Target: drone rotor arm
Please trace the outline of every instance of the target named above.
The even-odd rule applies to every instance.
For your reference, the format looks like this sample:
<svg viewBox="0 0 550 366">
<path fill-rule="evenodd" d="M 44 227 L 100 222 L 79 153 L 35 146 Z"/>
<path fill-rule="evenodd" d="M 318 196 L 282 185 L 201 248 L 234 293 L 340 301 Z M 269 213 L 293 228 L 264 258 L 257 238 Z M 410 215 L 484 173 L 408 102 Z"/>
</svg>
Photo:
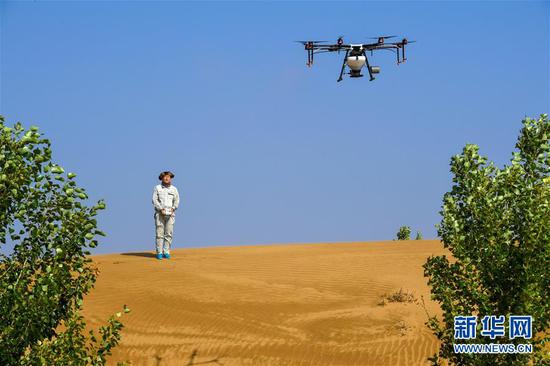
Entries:
<svg viewBox="0 0 550 366">
<path fill-rule="evenodd" d="M 328 51 L 337 52 L 335 51 L 340 51 L 348 49 L 350 49 L 350 46 L 348 45 L 341 45 L 335 44 L 332 44 L 328 45 L 319 45 L 315 46 L 315 49 Z"/>
<path fill-rule="evenodd" d="M 335 50 L 316 50 L 315 49 L 314 54 L 329 53 L 335 52 Z"/>
<path fill-rule="evenodd" d="M 371 50 L 377 48 L 382 45 L 378 43 L 368 43 L 366 44 L 362 44 L 363 49 Z"/>
<path fill-rule="evenodd" d="M 376 49 L 371 51 L 388 51 L 394 53 L 398 50 L 397 49 L 389 48 L 384 48 L 380 49 Z"/>
</svg>

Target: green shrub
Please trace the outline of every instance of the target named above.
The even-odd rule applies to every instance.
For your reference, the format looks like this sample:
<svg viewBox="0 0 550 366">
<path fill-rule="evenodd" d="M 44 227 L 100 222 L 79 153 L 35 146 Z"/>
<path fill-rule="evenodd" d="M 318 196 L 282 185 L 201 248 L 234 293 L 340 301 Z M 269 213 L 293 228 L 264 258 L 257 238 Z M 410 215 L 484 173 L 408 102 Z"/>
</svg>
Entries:
<svg viewBox="0 0 550 366">
<path fill-rule="evenodd" d="M 112 347 L 118 343 L 122 326 L 119 320 L 121 312 L 110 318 L 106 326 L 99 328 L 99 338 L 92 332 L 84 334 L 85 322 L 79 314 L 83 297 L 93 286 L 97 274 L 88 255 L 88 248 L 97 246 L 96 235 L 104 235 L 97 227 L 96 214 L 106 206 L 102 201 L 92 206 L 86 206 L 86 191 L 76 185 L 74 173 L 65 174 L 62 167 L 51 162 L 51 143 L 41 135 L 36 127 L 25 130 L 19 122 L 12 128 L 5 125 L 4 118 L 0 116 L 0 245 L 14 244 L 11 254 L 0 254 L 0 365 L 104 365 Z"/>
<path fill-rule="evenodd" d="M 403 226 L 401 227 L 400 227 L 398 232 L 397 235 L 397 240 L 410 240 L 411 230 L 412 229 L 408 226 Z"/>
<path fill-rule="evenodd" d="M 415 240 L 422 240 L 423 238 L 422 233 L 419 231 L 417 231 L 415 238 Z"/>
<path fill-rule="evenodd" d="M 442 320 L 432 317 L 427 323 L 441 342 L 440 350 L 431 360 L 434 365 L 442 365 L 445 360 L 452 365 L 546 365 L 550 363 L 548 348 L 544 349 L 544 343 L 548 341 L 550 310 L 550 184 L 549 172 L 550 162 L 549 150 L 550 122 L 546 114 L 537 119 L 525 119 L 510 164 L 500 169 L 478 154 L 478 146 L 468 144 L 460 155 L 454 156 L 451 161 L 451 171 L 454 176 L 452 190 L 444 195 L 441 222 L 437 231 L 444 245 L 452 254 L 455 260 L 450 260 L 445 256 L 431 256 L 424 266 L 426 275 L 429 279 L 433 299 L 441 305 L 443 316 Z M 452 346 L 454 342 L 454 316 L 473 315 L 478 317 L 477 337 L 473 340 L 461 341 L 456 343 L 531 343 L 534 347 L 534 354 L 491 354 L 479 355 L 454 353 Z M 481 328 L 480 319 L 486 315 L 506 315 L 506 326 L 510 315 L 533 315 L 533 339 L 527 340 L 520 338 L 508 339 L 508 331 L 502 339 L 493 340 L 479 335 Z"/>
</svg>

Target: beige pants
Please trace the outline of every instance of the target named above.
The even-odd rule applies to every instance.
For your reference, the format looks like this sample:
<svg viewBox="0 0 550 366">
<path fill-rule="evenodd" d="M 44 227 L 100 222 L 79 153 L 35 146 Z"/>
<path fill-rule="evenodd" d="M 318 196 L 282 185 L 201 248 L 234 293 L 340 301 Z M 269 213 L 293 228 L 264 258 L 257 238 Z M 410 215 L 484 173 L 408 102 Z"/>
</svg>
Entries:
<svg viewBox="0 0 550 366">
<path fill-rule="evenodd" d="M 175 216 L 165 216 L 158 212 L 156 212 L 154 216 L 155 220 L 156 232 L 156 250 L 157 254 L 169 254 L 172 240 L 173 232 L 173 228 L 175 220 Z"/>
</svg>

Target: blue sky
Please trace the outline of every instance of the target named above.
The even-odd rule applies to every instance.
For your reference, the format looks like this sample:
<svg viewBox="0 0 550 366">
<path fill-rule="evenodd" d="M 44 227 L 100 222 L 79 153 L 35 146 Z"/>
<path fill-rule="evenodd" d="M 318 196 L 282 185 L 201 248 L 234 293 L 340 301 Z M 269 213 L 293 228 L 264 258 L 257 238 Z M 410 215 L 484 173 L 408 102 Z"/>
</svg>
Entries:
<svg viewBox="0 0 550 366">
<path fill-rule="evenodd" d="M 428 237 L 435 237 L 442 194 L 450 189 L 449 159 L 467 143 L 480 144 L 482 153 L 499 164 L 508 162 L 522 118 L 550 111 L 550 7 L 548 2 L 191 2 L 35 2 L 1 2 L 1 80 L 0 111 L 8 121 L 39 125 L 53 143 L 55 161 L 78 174 L 78 181 L 94 199 L 105 198 L 108 209 L 100 215 L 100 225 L 108 234 L 96 252 L 153 250 L 154 246 L 151 194 L 160 170 L 173 169 L 183 202 L 176 221 L 174 247 L 297 242 L 392 240 L 399 226 L 408 224 Z M 294 40 L 314 38 L 331 40 L 342 34 L 354 44 L 380 34 L 397 34 L 419 41 L 408 48 L 408 63 L 397 66 L 391 53 L 375 54 L 373 62 L 383 69 L 375 82 L 359 79 L 336 82 L 342 56 L 320 55 L 312 69 L 305 68 L 306 53 Z"/>
</svg>

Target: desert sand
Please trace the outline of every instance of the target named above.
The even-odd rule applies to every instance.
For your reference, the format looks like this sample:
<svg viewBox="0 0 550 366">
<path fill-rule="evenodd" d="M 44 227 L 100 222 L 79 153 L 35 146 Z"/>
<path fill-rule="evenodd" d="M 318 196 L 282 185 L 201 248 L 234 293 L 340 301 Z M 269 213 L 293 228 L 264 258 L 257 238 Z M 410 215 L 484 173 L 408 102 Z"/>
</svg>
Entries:
<svg viewBox="0 0 550 366">
<path fill-rule="evenodd" d="M 428 255 L 445 253 L 440 241 L 421 241 L 275 245 L 220 247 L 172 250 L 173 259 L 157 261 L 151 253 L 131 253 L 100 255 L 92 257 L 100 272 L 95 288 L 84 300 L 84 316 L 93 328 L 104 324 L 106 319 L 126 305 L 132 310 L 122 318 L 125 326 L 121 343 L 113 352 L 110 364 L 129 359 L 133 365 L 190 365 L 218 358 L 222 365 L 295 366 L 408 365 L 427 365 L 426 358 L 436 351 L 438 342 L 425 326 L 427 316 L 421 302 L 391 302 L 381 305 L 382 296 L 401 290 L 410 291 L 418 301 L 423 295 L 428 312 L 439 315 L 439 308 L 430 298 L 422 267 Z M 190 362 L 193 351 L 197 356 Z"/>
</svg>

